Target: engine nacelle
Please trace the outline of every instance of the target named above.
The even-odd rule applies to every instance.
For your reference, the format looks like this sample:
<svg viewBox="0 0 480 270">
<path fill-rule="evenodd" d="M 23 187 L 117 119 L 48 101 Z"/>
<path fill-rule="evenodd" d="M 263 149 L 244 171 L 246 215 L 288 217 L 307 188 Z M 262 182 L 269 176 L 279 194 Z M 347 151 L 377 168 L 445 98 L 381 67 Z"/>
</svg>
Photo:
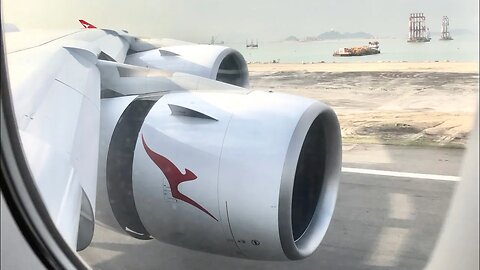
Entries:
<svg viewBox="0 0 480 270">
<path fill-rule="evenodd" d="M 136 238 L 146 240 L 154 238 L 164 242 L 192 249 L 225 255 L 267 260 L 292 260 L 304 258 L 315 251 L 325 234 L 334 210 L 341 168 L 341 140 L 339 124 L 335 114 L 328 106 L 313 100 L 284 94 L 246 90 L 227 92 L 182 92 L 110 99 L 102 104 L 103 118 L 113 130 L 109 144 L 106 165 L 106 183 L 109 201 L 116 219 L 125 232 Z"/>
<path fill-rule="evenodd" d="M 248 86 L 248 69 L 245 61 L 242 55 L 234 49 L 222 46 L 212 45 L 196 45 L 184 45 L 165 47 L 132 54 L 128 55 L 125 61 L 126 64 L 134 65 L 165 70 L 173 72 L 181 72 L 199 76 L 243 87 Z"/>
</svg>

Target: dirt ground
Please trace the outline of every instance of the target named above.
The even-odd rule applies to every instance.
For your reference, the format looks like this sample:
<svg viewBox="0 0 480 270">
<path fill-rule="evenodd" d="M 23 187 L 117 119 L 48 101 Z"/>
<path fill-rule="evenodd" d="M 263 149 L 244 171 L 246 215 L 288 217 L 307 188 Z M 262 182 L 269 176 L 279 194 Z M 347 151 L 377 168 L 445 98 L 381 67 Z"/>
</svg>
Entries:
<svg viewBox="0 0 480 270">
<path fill-rule="evenodd" d="M 410 145 L 429 145 L 462 147 L 466 143 L 478 102 L 479 82 L 478 63 L 418 63 L 399 63 L 387 65 L 386 63 L 353 63 L 351 64 L 321 64 L 303 65 L 295 64 L 289 65 L 261 64 L 249 65 L 251 88 L 277 91 L 300 95 L 319 100 L 333 107 L 339 118 L 344 142 L 359 143 L 376 143 Z M 334 72 L 327 71 L 329 66 Z"/>
</svg>

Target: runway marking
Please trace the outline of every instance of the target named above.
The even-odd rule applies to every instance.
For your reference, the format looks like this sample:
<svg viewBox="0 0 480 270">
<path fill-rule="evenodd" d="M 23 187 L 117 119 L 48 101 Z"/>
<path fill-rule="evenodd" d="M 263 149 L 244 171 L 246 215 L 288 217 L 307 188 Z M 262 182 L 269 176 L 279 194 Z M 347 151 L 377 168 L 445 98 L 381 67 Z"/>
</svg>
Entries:
<svg viewBox="0 0 480 270">
<path fill-rule="evenodd" d="M 389 203 L 389 219 L 408 220 L 415 220 L 415 208 L 413 203 L 412 198 L 409 194 L 399 193 L 388 193 Z M 401 206 L 403 207 L 396 207 Z"/>
<path fill-rule="evenodd" d="M 405 248 L 406 241 L 411 237 L 411 233 L 410 229 L 406 228 L 387 227 L 383 227 L 380 232 L 377 236 L 375 242 L 374 248 L 365 263 L 372 266 L 393 267 L 398 265 L 401 254 L 400 254 Z"/>
<path fill-rule="evenodd" d="M 353 173 L 364 174 L 377 175 L 397 177 L 407 178 L 424 179 L 444 181 L 460 181 L 460 177 L 455 176 L 441 175 L 429 174 L 415 173 L 401 172 L 382 170 L 364 169 L 360 168 L 356 168 L 342 167 L 342 172 Z"/>
</svg>

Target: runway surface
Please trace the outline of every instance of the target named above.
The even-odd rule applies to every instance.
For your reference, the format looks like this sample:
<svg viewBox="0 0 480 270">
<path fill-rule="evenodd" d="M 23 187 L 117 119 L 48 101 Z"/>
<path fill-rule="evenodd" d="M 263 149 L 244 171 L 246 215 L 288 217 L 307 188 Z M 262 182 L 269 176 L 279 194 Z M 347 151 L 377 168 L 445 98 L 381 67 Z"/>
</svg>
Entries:
<svg viewBox="0 0 480 270">
<path fill-rule="evenodd" d="M 336 208 L 331 224 L 321 245 L 313 255 L 304 260 L 288 262 L 269 262 L 232 258 L 193 251 L 161 243 L 155 240 L 149 241 L 139 241 L 120 233 L 101 223 L 97 223 L 92 244 L 79 254 L 95 269 L 293 269 L 423 269 L 427 263 L 441 230 L 459 175 L 463 150 L 459 149 L 431 148 L 374 145 L 343 145 L 343 168 Z M 105 198 L 98 198 L 97 206 L 101 210 L 101 205 Z"/>
</svg>

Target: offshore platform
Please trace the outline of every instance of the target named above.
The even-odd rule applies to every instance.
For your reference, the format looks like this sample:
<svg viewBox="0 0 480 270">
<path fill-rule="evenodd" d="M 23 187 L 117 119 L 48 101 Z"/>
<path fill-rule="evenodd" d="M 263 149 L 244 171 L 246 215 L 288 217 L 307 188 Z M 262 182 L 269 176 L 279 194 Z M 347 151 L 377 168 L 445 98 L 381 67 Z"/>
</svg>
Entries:
<svg viewBox="0 0 480 270">
<path fill-rule="evenodd" d="M 426 18 L 423 13 L 411 13 L 409 19 L 409 37 L 407 41 L 408 42 L 430 42 L 431 39 L 430 36 L 429 28 L 426 27 Z"/>
<path fill-rule="evenodd" d="M 441 35 L 440 40 L 453 40 L 453 39 L 450 34 L 449 29 L 449 19 L 447 16 L 443 16 L 442 20 L 441 29 Z"/>
</svg>

